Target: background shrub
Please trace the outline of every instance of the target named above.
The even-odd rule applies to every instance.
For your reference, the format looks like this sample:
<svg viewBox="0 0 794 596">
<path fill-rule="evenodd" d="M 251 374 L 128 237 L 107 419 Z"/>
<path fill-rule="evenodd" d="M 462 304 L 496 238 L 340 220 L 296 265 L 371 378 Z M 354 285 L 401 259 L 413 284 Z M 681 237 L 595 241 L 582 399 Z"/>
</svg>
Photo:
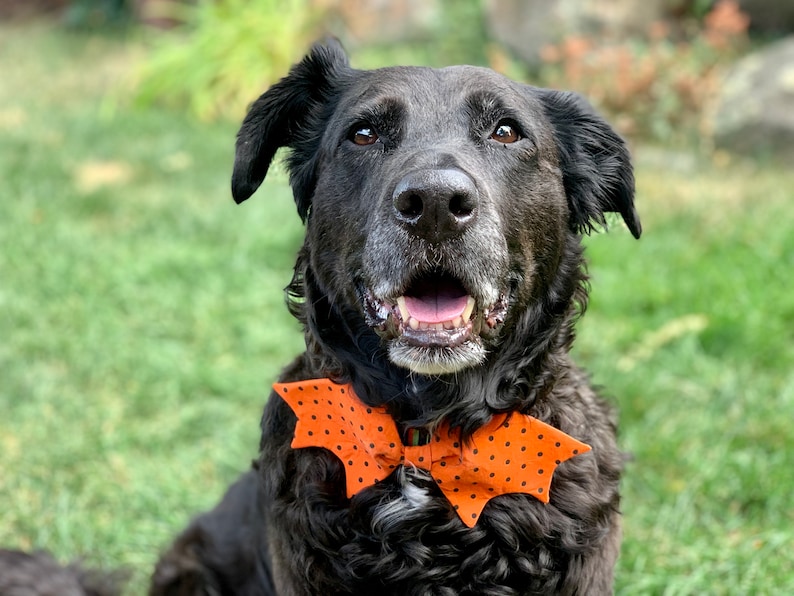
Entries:
<svg viewBox="0 0 794 596">
<path fill-rule="evenodd" d="M 142 69 L 136 96 L 138 104 L 149 105 L 157 103 L 187 111 L 203 120 L 213 119 L 222 114 L 240 118 L 248 105 L 271 84 L 286 73 L 289 67 L 305 50 L 313 37 L 312 32 L 319 15 L 305 0 L 202 0 L 194 5 L 171 4 L 173 18 L 183 23 L 178 30 L 158 33 L 151 55 Z"/>
<path fill-rule="evenodd" d="M 733 0 L 721 0 L 700 20 L 683 21 L 675 28 L 668 22 L 654 23 L 644 38 L 611 43 L 591 37 L 570 37 L 555 45 L 546 46 L 543 53 L 544 66 L 540 70 L 541 85 L 580 91 L 610 116 L 623 133 L 632 137 L 658 141 L 693 141 L 701 137 L 705 109 L 719 86 L 723 68 L 730 65 L 747 45 L 747 29 L 750 21 Z"/>
</svg>

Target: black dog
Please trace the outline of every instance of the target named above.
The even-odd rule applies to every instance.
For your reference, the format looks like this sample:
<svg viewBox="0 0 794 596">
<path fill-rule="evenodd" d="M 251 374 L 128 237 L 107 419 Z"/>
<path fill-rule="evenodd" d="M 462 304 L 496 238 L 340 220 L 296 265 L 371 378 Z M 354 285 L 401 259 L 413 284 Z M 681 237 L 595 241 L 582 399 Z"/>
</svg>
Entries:
<svg viewBox="0 0 794 596">
<path fill-rule="evenodd" d="M 484 68 L 456 67 L 439 70 L 407 66 L 368 71 L 351 70 L 341 47 L 332 42 L 315 46 L 308 56 L 253 104 L 239 132 L 232 188 L 238 203 L 251 196 L 263 180 L 277 148 L 289 147 L 288 169 L 298 211 L 307 229 L 288 292 L 291 312 L 304 324 L 307 350 L 281 374 L 282 385 L 270 397 L 263 416 L 260 459 L 213 511 L 197 519 L 162 560 L 153 579 L 152 594 L 412 594 L 421 595 L 610 594 L 620 539 L 618 483 L 624 459 L 616 446 L 614 416 L 569 357 L 575 321 L 585 308 L 587 287 L 580 235 L 603 223 L 605 212 L 619 212 L 635 238 L 642 232 L 633 204 L 634 182 L 628 151 L 619 136 L 576 95 L 520 85 Z"/>
</svg>

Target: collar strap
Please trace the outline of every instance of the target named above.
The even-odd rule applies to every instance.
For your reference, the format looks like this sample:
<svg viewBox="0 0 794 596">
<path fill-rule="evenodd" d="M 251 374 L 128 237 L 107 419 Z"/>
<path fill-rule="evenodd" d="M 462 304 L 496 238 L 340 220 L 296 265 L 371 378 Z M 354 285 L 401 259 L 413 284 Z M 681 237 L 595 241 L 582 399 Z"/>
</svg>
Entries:
<svg viewBox="0 0 794 596">
<path fill-rule="evenodd" d="M 403 444 L 406 446 L 420 446 L 428 444 L 431 439 L 430 433 L 425 428 L 418 428 L 410 427 L 405 429 L 403 436 Z"/>
</svg>

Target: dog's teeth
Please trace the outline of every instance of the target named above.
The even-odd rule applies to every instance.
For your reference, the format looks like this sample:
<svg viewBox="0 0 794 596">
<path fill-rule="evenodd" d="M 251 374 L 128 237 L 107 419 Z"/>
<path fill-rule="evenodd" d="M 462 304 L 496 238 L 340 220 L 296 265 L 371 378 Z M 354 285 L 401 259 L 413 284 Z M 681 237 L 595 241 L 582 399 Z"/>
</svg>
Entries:
<svg viewBox="0 0 794 596">
<path fill-rule="evenodd" d="M 475 301 L 473 297 L 469 296 L 468 299 L 467 304 L 461 316 L 463 321 L 467 321 L 470 319 L 474 309 Z"/>
<path fill-rule="evenodd" d="M 403 321 L 408 321 L 410 318 L 410 314 L 407 308 L 405 299 L 404 295 L 397 298 L 397 305 L 401 316 Z"/>
<path fill-rule="evenodd" d="M 469 297 L 465 308 L 462 315 L 450 320 L 436 323 L 430 323 L 421 321 L 410 315 L 405 303 L 405 298 L 401 296 L 395 300 L 404 324 L 408 326 L 413 330 L 431 331 L 430 330 L 438 331 L 458 329 L 464 326 L 471 317 L 474 308 L 475 302 L 473 298 Z"/>
</svg>

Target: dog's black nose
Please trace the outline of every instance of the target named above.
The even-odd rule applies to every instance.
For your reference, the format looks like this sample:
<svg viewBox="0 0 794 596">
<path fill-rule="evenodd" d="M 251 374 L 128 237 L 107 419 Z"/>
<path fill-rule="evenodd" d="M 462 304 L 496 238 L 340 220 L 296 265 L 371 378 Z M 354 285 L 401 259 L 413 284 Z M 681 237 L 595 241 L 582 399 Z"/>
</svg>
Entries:
<svg viewBox="0 0 794 596">
<path fill-rule="evenodd" d="M 475 219 L 478 202 L 478 192 L 472 179 L 459 169 L 437 169 L 417 171 L 407 175 L 398 183 L 393 194 L 393 204 L 396 219 L 412 233 L 431 242 L 440 242 L 459 235 Z"/>
</svg>

